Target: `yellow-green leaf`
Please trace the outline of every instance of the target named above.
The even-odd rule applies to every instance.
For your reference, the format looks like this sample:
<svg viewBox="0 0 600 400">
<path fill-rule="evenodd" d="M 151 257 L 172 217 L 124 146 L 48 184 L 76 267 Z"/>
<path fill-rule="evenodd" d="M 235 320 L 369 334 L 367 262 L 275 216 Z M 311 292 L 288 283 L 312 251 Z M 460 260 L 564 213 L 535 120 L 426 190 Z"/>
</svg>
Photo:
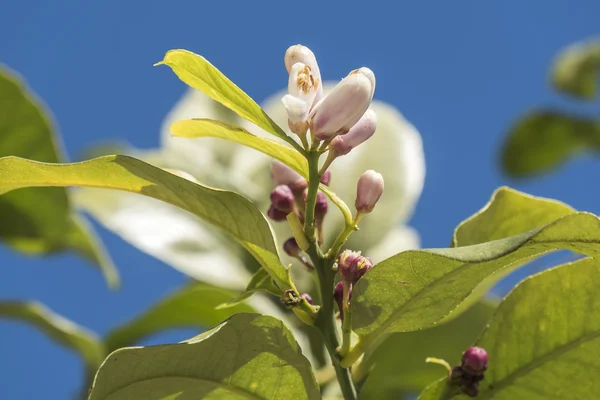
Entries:
<svg viewBox="0 0 600 400">
<path fill-rule="evenodd" d="M 600 40 L 591 40 L 589 41 L 575 44 L 568 47 L 560 53 L 556 59 L 552 68 L 552 81 L 554 85 L 558 90 L 585 100 L 590 100 L 596 98 L 598 87 L 598 81 L 600 78 Z"/>
<path fill-rule="evenodd" d="M 302 354 L 298 345 L 289 329 L 279 320 L 272 317 L 253 314 L 237 314 L 210 331 L 179 344 L 121 349 L 109 355 L 97 373 L 90 395 L 89 400 L 118 400 L 143 399 L 147 400 L 176 399 L 209 399 L 256 400 L 288 399 L 309 400 L 320 399 L 320 393 L 309 362 Z"/>
<path fill-rule="evenodd" d="M 0 159 L 0 193 L 24 187 L 64 186 L 82 186 L 121 190 L 137 193 L 158 199 L 179 207 L 222 229 L 249 251 L 278 284 L 282 288 L 288 289 L 287 272 L 281 264 L 270 226 L 265 218 L 250 201 L 238 194 L 228 191 L 213 189 L 190 181 L 150 165 L 134 158 L 125 156 L 106 156 L 82 162 L 69 164 L 41 163 L 15 157 L 7 157 Z"/>
<path fill-rule="evenodd" d="M 40 303 L 15 301 L 15 302 L 2 301 L 0 304 L 0 318 L 8 318 L 28 323 L 38 328 L 50 338 L 59 344 L 67 348 L 76 352 L 84 361 L 88 374 L 93 374 L 97 369 L 106 355 L 105 349 L 102 342 L 94 333 L 55 313 Z"/>
<path fill-rule="evenodd" d="M 62 188 L 47 189 L 29 188 L 11 193 L 0 198 L 0 239 L 15 249 L 29 254 L 40 255 L 63 251 L 73 251 L 99 266 L 111 286 L 118 286 L 118 275 L 114 266 L 95 235 L 94 230 L 73 209 L 67 191 Z M 61 162 L 64 158 L 57 134 L 46 107 L 15 73 L 0 65 L 0 156 L 17 156 L 45 162 Z"/>
<path fill-rule="evenodd" d="M 110 332 L 105 340 L 107 349 L 110 352 L 119 348 L 137 344 L 141 339 L 161 331 L 169 329 L 194 327 L 201 328 L 211 327 L 237 313 L 249 313 L 255 311 L 249 305 L 240 304 L 224 310 L 217 310 L 216 306 L 234 299 L 240 294 L 238 293 L 203 283 L 193 282 L 165 298 L 161 299 L 158 303 L 131 321 L 118 327 Z"/>
<path fill-rule="evenodd" d="M 296 150 L 273 141 L 255 136 L 244 129 L 240 127 L 230 125 L 223 122 L 206 119 L 181 120 L 171 126 L 171 131 L 174 136 L 190 138 L 209 137 L 215 137 L 235 142 L 257 150 L 270 156 L 282 162 L 304 176 L 308 176 L 308 164 L 306 158 Z"/>
<path fill-rule="evenodd" d="M 240 116 L 268 132 L 283 139 L 290 139 L 285 133 L 261 108 L 256 102 L 203 57 L 186 50 L 177 49 L 168 51 L 162 61 L 155 65 L 168 65 L 181 80 L 193 88 L 201 91 L 213 99 L 235 112 Z"/>
</svg>

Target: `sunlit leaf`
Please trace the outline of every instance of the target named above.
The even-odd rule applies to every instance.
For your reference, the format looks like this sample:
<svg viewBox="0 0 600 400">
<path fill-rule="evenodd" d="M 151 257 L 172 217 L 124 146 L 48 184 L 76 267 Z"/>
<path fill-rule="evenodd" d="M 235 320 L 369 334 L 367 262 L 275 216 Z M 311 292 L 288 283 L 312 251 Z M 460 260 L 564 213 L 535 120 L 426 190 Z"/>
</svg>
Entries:
<svg viewBox="0 0 600 400">
<path fill-rule="evenodd" d="M 193 53 L 186 50 L 176 49 L 167 52 L 163 60 L 155 65 L 167 65 L 174 71 L 181 80 L 190 86 L 203 92 L 207 95 L 235 112 L 240 116 L 255 124 L 266 131 L 281 138 L 289 138 L 275 122 L 262 110 L 258 104 L 202 56 Z"/>
<path fill-rule="evenodd" d="M 217 310 L 216 307 L 221 304 L 233 300 L 238 296 L 237 292 L 219 288 L 203 283 L 191 283 L 163 299 L 139 316 L 125 324 L 111 331 L 105 339 L 107 348 L 109 352 L 122 347 L 135 345 L 142 339 L 150 335 L 169 329 L 197 327 L 195 328 L 209 328 L 228 318 L 233 314 L 245 312 L 249 313 L 255 311 L 248 305 L 242 304 L 223 310 Z"/>
<path fill-rule="evenodd" d="M 542 255 L 554 250 L 565 249 L 589 255 L 600 255 L 600 221 L 596 216 L 586 213 L 572 213 L 534 230 L 506 238 L 480 244 L 447 249 L 434 249 L 403 252 L 378 264 L 359 281 L 353 293 L 354 316 L 353 321 L 354 330 L 362 337 L 363 347 L 376 342 L 382 334 L 418 330 L 455 316 L 467 308 L 464 304 L 472 304 L 484 291 L 505 274 Z"/>
<path fill-rule="evenodd" d="M 516 287 L 501 304 L 486 330 L 475 344 L 486 349 L 489 357 L 488 369 L 485 373 L 485 379 L 480 383 L 478 399 L 512 400 L 517 399 L 539 400 L 586 399 L 600 392 L 600 381 L 596 378 L 600 372 L 600 317 L 600 299 L 597 295 L 597 278 L 600 271 L 600 265 L 597 259 L 587 258 L 546 271 L 529 278 Z M 444 386 L 443 381 L 431 387 L 428 392 L 432 393 Z M 430 394 L 423 394 L 420 399 L 439 399 Z M 459 363 L 460 354 L 456 354 L 451 363 Z M 455 398 L 468 398 L 462 395 Z"/>
<path fill-rule="evenodd" d="M 47 189 L 29 188 L 10 193 L 0 198 L 0 239 L 12 247 L 24 253 L 39 255 L 63 251 L 73 251 L 99 266 L 111 286 L 118 285 L 118 275 L 111 261 L 95 236 L 93 229 L 73 211 L 67 191 L 61 188 Z M 20 77 L 0 65 L 0 156 L 18 156 L 45 162 L 61 162 L 64 158 L 56 132 L 48 112 L 42 103 L 26 86 Z"/>
<path fill-rule="evenodd" d="M 507 187 L 501 187 L 494 192 L 489 202 L 479 211 L 458 225 L 455 230 L 452 243 L 453 247 L 472 245 L 499 239 L 519 234 L 545 225 L 552 222 L 561 217 L 576 212 L 573 208 L 561 202 L 555 200 L 532 196 Z"/>
<path fill-rule="evenodd" d="M 396 333 L 392 334 L 373 352 L 368 352 L 365 356 L 365 361 L 361 368 L 373 368 L 361 390 L 361 398 L 368 399 L 388 400 L 396 399 L 399 393 L 420 392 L 431 382 L 447 375 L 446 370 L 438 365 L 424 362 L 426 358 L 432 356 L 444 359 L 453 359 L 474 343 L 490 319 L 496 307 L 496 303 L 489 300 L 485 300 L 478 303 L 459 317 L 443 325 L 417 332 Z"/>
<path fill-rule="evenodd" d="M 557 90 L 577 97 L 586 100 L 590 100 L 596 98 L 600 76 L 600 41 L 594 40 L 586 42 L 577 43 L 568 47 L 558 55 L 552 68 L 552 81 Z"/>
<path fill-rule="evenodd" d="M 566 114 L 558 111 L 548 110 L 535 110 L 522 117 L 511 129 L 502 148 L 501 157 L 502 166 L 505 172 L 514 177 L 525 177 L 547 172 L 563 164 L 575 155 L 585 152 L 597 152 L 600 148 L 600 121 L 589 118 Z"/>
<path fill-rule="evenodd" d="M 28 323 L 39 329 L 50 338 L 57 343 L 67 348 L 76 352 L 83 360 L 89 375 L 93 374 L 100 365 L 106 354 L 102 341 L 92 332 L 61 316 L 56 314 L 42 304 L 35 302 L 12 302 L 2 301 L 0 304 L 0 318 L 5 318 L 12 319 Z"/>
<path fill-rule="evenodd" d="M 273 239 L 270 227 L 265 218 L 250 201 L 235 193 L 206 187 L 152 166 L 134 158 L 125 156 L 106 156 L 79 163 L 67 164 L 57 164 L 41 163 L 14 157 L 7 157 L 0 159 L 0 193 L 24 187 L 49 186 L 85 186 L 121 190 L 141 194 L 161 200 L 179 207 L 222 229 L 243 246 L 258 260 L 261 265 L 282 288 L 289 288 L 286 269 L 280 263 L 277 249 Z"/>
<path fill-rule="evenodd" d="M 212 330 L 180 344 L 122 349 L 112 353 L 104 362 L 95 379 L 89 400 L 104 400 L 137 399 L 156 400 L 168 398 L 195 399 L 320 399 L 320 394 L 308 360 L 303 356 L 291 332 L 278 320 L 272 317 L 249 314 L 237 314 Z"/>
</svg>

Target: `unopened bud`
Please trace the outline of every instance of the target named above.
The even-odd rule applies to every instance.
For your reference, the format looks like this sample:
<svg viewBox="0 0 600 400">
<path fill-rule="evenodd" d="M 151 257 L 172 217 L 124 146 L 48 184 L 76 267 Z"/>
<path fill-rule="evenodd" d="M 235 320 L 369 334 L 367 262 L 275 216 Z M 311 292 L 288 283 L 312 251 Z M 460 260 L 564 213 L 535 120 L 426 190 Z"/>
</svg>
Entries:
<svg viewBox="0 0 600 400">
<path fill-rule="evenodd" d="M 323 174 L 320 179 L 320 183 L 324 184 L 324 185 L 328 186 L 331 180 L 331 174 L 330 170 L 326 170 Z"/>
<path fill-rule="evenodd" d="M 469 382 L 461 387 L 463 393 L 467 395 L 468 396 L 473 398 L 477 396 L 479 392 L 479 386 L 478 382 Z"/>
<path fill-rule="evenodd" d="M 364 67 L 353 71 L 346 77 L 325 97 L 314 106 L 309 117 L 309 123 L 312 134 L 319 140 L 331 139 L 338 135 L 346 134 L 360 119 L 367 110 L 370 104 L 374 93 L 375 85 L 375 78 L 373 72 L 369 69 Z"/>
<path fill-rule="evenodd" d="M 384 183 L 382 175 L 372 170 L 368 170 L 361 175 L 357 184 L 357 195 L 355 205 L 357 211 L 364 214 L 369 213 L 373 210 L 377 202 L 381 196 L 384 188 Z"/>
<path fill-rule="evenodd" d="M 311 305 L 315 305 L 315 304 L 311 296 L 307 293 L 303 293 L 301 296 L 304 300 Z"/>
<path fill-rule="evenodd" d="M 271 177 L 275 185 L 289 185 L 299 180 L 304 179 L 302 176 L 292 169 L 279 161 L 276 160 L 271 163 Z"/>
<path fill-rule="evenodd" d="M 343 282 L 339 281 L 341 282 L 338 282 L 334 289 L 334 293 L 333 296 L 336 303 L 338 307 L 340 315 L 340 319 L 343 321 L 344 317 L 343 306 Z M 350 286 L 349 289 L 349 293 L 348 297 L 350 301 L 352 294 L 352 286 Z"/>
<path fill-rule="evenodd" d="M 357 252 L 349 250 L 344 250 L 339 256 L 337 261 L 338 265 L 338 270 L 343 281 L 349 282 L 354 284 L 369 270 L 373 267 L 373 265 L 370 259 L 361 255 L 361 252 Z"/>
<path fill-rule="evenodd" d="M 268 210 L 267 212 L 267 216 L 274 221 L 278 222 L 286 220 L 286 217 L 288 213 L 278 210 L 274 205 L 271 205 Z"/>
<path fill-rule="evenodd" d="M 295 257 L 296 258 L 300 257 L 301 250 L 295 238 L 292 237 L 285 241 L 283 245 L 283 250 L 284 248 L 285 253 L 291 257 Z"/>
<path fill-rule="evenodd" d="M 327 198 L 325 194 L 319 191 L 317 193 L 315 207 L 315 216 L 318 218 L 322 218 L 327 213 L 328 207 Z"/>
<path fill-rule="evenodd" d="M 285 54 L 284 61 L 287 71 L 291 75 L 293 67 L 296 63 L 301 63 L 309 67 L 311 71 L 315 88 L 316 88 L 316 95 L 311 105 L 319 101 L 323 96 L 323 91 L 320 71 L 314 54 L 308 47 L 298 44 L 288 48 Z"/>
<path fill-rule="evenodd" d="M 375 132 L 377 125 L 377 116 L 373 110 L 369 109 L 365 113 L 357 123 L 350 129 L 348 133 L 342 136 L 337 136 L 330 142 L 329 149 L 338 156 L 346 155 L 354 148 L 369 139 Z"/>
<path fill-rule="evenodd" d="M 463 353 L 461 366 L 464 371 L 472 375 L 478 375 L 483 373 L 487 369 L 488 357 L 487 353 L 484 349 L 479 347 L 473 346 L 468 349 Z"/>
<path fill-rule="evenodd" d="M 289 186 L 285 185 L 279 185 L 271 192 L 270 196 L 271 204 L 278 210 L 286 213 L 286 215 L 292 211 L 294 207 L 295 201 L 294 195 L 292 191 Z"/>
</svg>

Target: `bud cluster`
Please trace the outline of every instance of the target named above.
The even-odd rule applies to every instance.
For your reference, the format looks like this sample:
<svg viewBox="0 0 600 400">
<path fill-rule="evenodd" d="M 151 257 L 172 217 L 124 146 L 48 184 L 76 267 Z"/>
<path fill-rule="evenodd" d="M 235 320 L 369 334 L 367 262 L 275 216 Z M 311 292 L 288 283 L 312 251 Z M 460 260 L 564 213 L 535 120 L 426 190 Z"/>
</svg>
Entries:
<svg viewBox="0 0 600 400">
<path fill-rule="evenodd" d="M 337 263 L 337 269 L 342 279 L 336 286 L 334 290 L 334 298 L 338 306 L 340 314 L 340 318 L 343 322 L 344 317 L 343 306 L 343 292 L 344 282 L 348 287 L 348 303 L 351 299 L 353 285 L 357 283 L 362 276 L 374 266 L 368 257 L 361 256 L 361 252 L 357 252 L 349 250 L 346 250 L 338 256 Z"/>
<path fill-rule="evenodd" d="M 450 377 L 451 384 L 458 386 L 462 392 L 470 397 L 476 397 L 479 392 L 479 384 L 484 378 L 484 373 L 487 369 L 488 357 L 486 350 L 482 348 L 473 346 L 468 349 L 463 353 L 461 365 L 453 368 Z"/>
</svg>

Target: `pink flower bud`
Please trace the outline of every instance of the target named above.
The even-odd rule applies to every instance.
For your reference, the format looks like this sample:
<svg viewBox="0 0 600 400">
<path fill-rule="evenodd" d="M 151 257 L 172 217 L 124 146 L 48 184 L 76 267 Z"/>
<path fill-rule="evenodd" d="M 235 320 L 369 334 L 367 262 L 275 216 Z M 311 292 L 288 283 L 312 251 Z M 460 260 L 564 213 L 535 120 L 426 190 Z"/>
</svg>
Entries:
<svg viewBox="0 0 600 400">
<path fill-rule="evenodd" d="M 285 241 L 283 245 L 283 250 L 284 248 L 285 253 L 291 257 L 295 257 L 296 258 L 300 257 L 301 250 L 296 240 L 292 237 Z"/>
<path fill-rule="evenodd" d="M 342 136 L 336 136 L 331 142 L 329 146 L 330 151 L 334 152 L 337 156 L 346 155 L 354 148 L 369 139 L 375 132 L 377 124 L 377 116 L 373 110 L 369 109 L 365 113 L 357 123 L 350 129 L 348 133 Z"/>
<path fill-rule="evenodd" d="M 488 357 L 487 353 L 485 349 L 479 347 L 473 346 L 465 351 L 462 357 L 462 362 L 461 366 L 463 370 L 472 375 L 478 375 L 483 373 L 487 369 Z"/>
<path fill-rule="evenodd" d="M 310 305 L 315 305 L 314 301 L 311 296 L 307 293 L 303 293 L 302 295 L 301 293 L 301 297 L 307 301 Z"/>
<path fill-rule="evenodd" d="M 317 139 L 322 140 L 331 139 L 336 136 L 345 134 L 357 123 L 367 110 L 371 102 L 375 88 L 375 78 L 373 72 L 369 69 L 364 67 L 353 71 L 346 77 L 325 97 L 314 106 L 309 117 L 309 125 L 312 133 Z"/>
<path fill-rule="evenodd" d="M 295 202 L 294 194 L 288 185 L 279 185 L 271 192 L 270 197 L 271 203 L 273 207 L 282 212 L 289 213 L 293 210 Z"/>
<path fill-rule="evenodd" d="M 278 210 L 277 208 L 272 205 L 271 205 L 268 210 L 266 215 L 274 221 L 278 222 L 286 220 L 286 217 L 288 213 Z"/>
<path fill-rule="evenodd" d="M 335 300 L 339 310 L 340 314 L 340 318 L 343 322 L 344 317 L 343 306 L 343 282 L 339 281 L 341 282 L 338 282 L 334 289 L 334 295 L 333 293 L 334 300 Z M 350 287 L 349 290 L 349 299 L 351 299 L 352 293 L 352 287 Z"/>
<path fill-rule="evenodd" d="M 349 282 L 354 284 L 369 270 L 373 267 L 373 265 L 370 259 L 361 255 L 361 252 L 357 252 L 349 250 L 346 250 L 340 254 L 337 261 L 338 263 L 338 270 L 343 281 Z"/>
<path fill-rule="evenodd" d="M 316 94 L 313 101 L 310 106 L 317 103 L 323 96 L 322 80 L 318 64 L 315 55 L 308 47 L 298 44 L 288 48 L 285 54 L 284 61 L 288 73 L 292 74 L 292 67 L 297 63 L 302 63 L 309 67 L 312 73 L 315 89 L 316 87 Z"/>
<path fill-rule="evenodd" d="M 297 183 L 299 181 L 306 180 L 299 174 L 286 165 L 276 160 L 271 163 L 271 177 L 275 185 L 286 185 L 290 186 Z"/>
<path fill-rule="evenodd" d="M 321 219 L 322 219 L 327 212 L 328 208 L 327 198 L 325 194 L 319 191 L 317 194 L 315 206 L 315 214 L 316 218 Z"/>
<path fill-rule="evenodd" d="M 320 179 L 320 182 L 325 185 L 328 186 L 331 180 L 331 172 L 328 170 L 326 170 L 323 174 Z"/>
<path fill-rule="evenodd" d="M 384 183 L 382 175 L 372 170 L 368 170 L 361 175 L 357 184 L 357 195 L 355 205 L 357 211 L 364 214 L 369 213 L 374 209 L 375 205 L 381 196 L 384 188 Z"/>
</svg>

